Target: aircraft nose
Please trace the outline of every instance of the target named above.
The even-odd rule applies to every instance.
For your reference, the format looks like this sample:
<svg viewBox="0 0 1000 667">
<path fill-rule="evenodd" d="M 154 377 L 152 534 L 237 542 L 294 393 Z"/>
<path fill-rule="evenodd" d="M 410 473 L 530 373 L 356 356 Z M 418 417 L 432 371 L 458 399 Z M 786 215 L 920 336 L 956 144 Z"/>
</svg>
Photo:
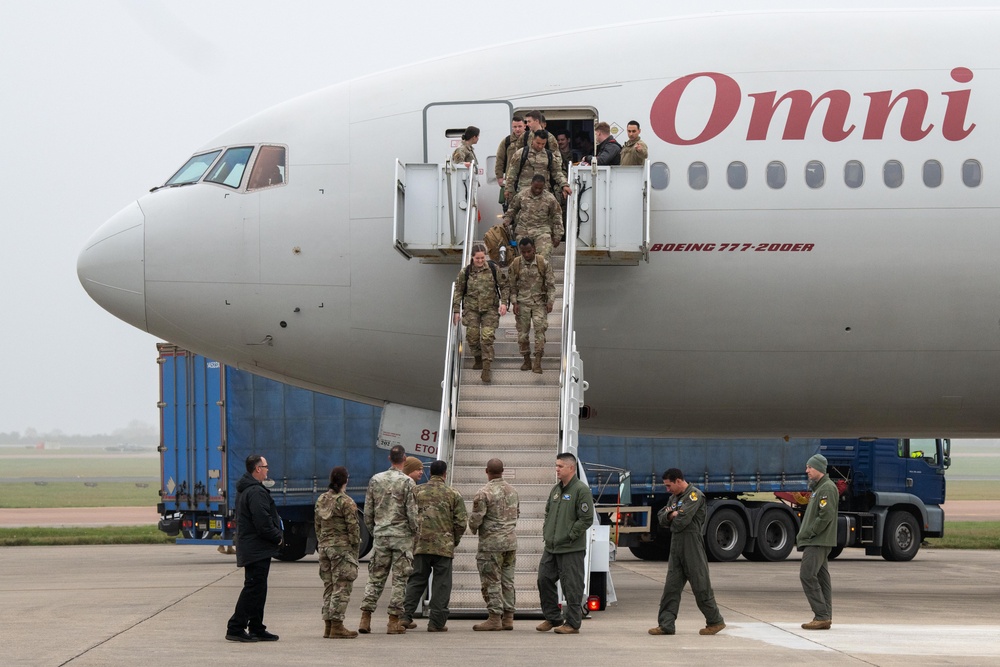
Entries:
<svg viewBox="0 0 1000 667">
<path fill-rule="evenodd" d="M 77 273 L 83 287 L 93 300 L 106 310 L 120 319 L 142 330 L 146 330 L 144 283 L 144 215 L 137 202 L 133 202 L 105 222 L 88 240 L 78 258 Z"/>
</svg>

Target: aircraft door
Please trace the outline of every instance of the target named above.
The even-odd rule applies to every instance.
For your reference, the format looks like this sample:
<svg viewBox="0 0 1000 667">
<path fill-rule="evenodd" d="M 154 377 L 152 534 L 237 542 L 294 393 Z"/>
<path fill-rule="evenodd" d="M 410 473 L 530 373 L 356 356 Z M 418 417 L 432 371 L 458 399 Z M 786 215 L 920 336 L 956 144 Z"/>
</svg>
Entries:
<svg viewBox="0 0 1000 667">
<path fill-rule="evenodd" d="M 495 158 L 498 145 L 509 134 L 513 107 L 511 103 L 506 101 L 485 100 L 477 101 L 439 102 L 429 104 L 424 110 L 424 162 L 444 164 L 461 143 L 461 134 L 472 124 L 480 129 L 479 141 L 473 148 L 477 156 L 479 180 L 478 201 L 481 218 L 489 228 L 503 212 L 499 203 L 500 189 L 495 177 Z"/>
</svg>

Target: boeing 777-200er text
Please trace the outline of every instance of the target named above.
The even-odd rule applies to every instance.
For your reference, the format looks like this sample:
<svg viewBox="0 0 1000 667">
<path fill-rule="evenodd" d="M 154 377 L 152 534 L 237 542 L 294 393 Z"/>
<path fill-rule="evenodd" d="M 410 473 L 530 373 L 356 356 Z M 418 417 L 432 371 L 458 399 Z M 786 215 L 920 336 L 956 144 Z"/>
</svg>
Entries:
<svg viewBox="0 0 1000 667">
<path fill-rule="evenodd" d="M 1000 436 L 1000 191 L 991 159 L 1000 152 L 1000 11 L 987 9 L 744 12 L 664 19 L 524 41 L 519 62 L 544 62 L 543 68 L 502 68 L 484 76 L 470 75 L 470 62 L 508 62 L 511 45 L 412 65 L 335 85 L 259 113 L 208 143 L 164 184 L 125 207 L 97 230 L 79 256 L 78 277 L 93 299 L 120 319 L 178 345 L 271 378 L 357 400 L 438 409 L 450 319 L 450 292 L 466 243 L 458 224 L 471 208 L 479 218 L 479 238 L 500 213 L 493 152 L 510 131 L 512 115 L 537 109 L 545 113 L 549 131 L 565 132 L 582 154 L 593 149 L 593 126 L 606 120 L 624 143 L 627 121 L 637 120 L 650 154 L 645 166 L 571 170 L 570 231 L 577 245 L 572 332 L 586 368 L 590 432 L 656 436 Z M 468 125 L 481 127 L 477 190 L 462 167 L 447 162 Z M 436 225 L 432 241 L 421 246 L 419 224 Z M 599 53 L 577 58 L 580 44 L 599 44 Z M 436 180 L 418 179 L 425 163 Z"/>
</svg>

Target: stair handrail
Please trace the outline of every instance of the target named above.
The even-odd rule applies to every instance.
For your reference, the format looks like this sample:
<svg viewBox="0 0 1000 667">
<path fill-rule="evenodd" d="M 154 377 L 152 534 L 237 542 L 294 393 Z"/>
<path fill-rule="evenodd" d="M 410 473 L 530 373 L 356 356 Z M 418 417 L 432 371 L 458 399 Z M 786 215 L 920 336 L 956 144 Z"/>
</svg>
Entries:
<svg viewBox="0 0 1000 667">
<path fill-rule="evenodd" d="M 448 321 L 440 417 L 437 447 L 437 459 L 445 461 L 451 470 L 454 456 L 454 435 L 457 428 L 457 411 L 463 351 L 461 331 L 462 323 L 454 321 L 452 306 L 454 299 L 456 286 L 453 282 L 449 295 L 448 308 Z M 451 167 L 456 179 L 459 171 L 468 171 L 469 192 L 461 268 L 468 266 L 471 261 L 471 249 L 475 239 L 478 220 L 478 208 L 477 199 L 479 182 L 475 172 L 475 165 L 470 169 L 463 166 Z"/>
<path fill-rule="evenodd" d="M 567 198 L 565 223 L 566 237 L 563 285 L 562 324 L 562 336 L 560 362 L 560 452 L 568 452 L 576 455 L 578 447 L 579 411 L 583 391 L 586 387 L 582 375 L 582 362 L 576 348 L 574 307 L 576 278 L 576 263 L 578 243 L 578 199 L 582 181 L 577 173 L 578 167 L 571 167 L 570 174 L 574 181 L 572 185 L 573 191 Z"/>
</svg>

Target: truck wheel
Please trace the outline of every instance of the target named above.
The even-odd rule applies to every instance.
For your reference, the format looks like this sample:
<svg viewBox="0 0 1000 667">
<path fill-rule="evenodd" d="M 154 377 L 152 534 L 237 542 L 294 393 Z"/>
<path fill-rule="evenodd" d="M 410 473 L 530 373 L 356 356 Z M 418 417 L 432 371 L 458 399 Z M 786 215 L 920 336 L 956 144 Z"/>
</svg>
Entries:
<svg viewBox="0 0 1000 667">
<path fill-rule="evenodd" d="M 897 510 L 889 513 L 886 523 L 882 549 L 883 558 L 890 561 L 908 561 L 913 559 L 919 549 L 921 541 L 921 534 L 919 526 L 916 520 L 909 512 Z"/>
<path fill-rule="evenodd" d="M 836 547 L 832 547 L 828 555 L 828 561 L 833 560 L 840 556 L 843 551 L 844 547 L 838 546 Z"/>
<path fill-rule="evenodd" d="M 715 512 L 709 521 L 705 539 L 708 560 L 725 562 L 736 560 L 744 549 L 746 542 L 746 527 L 741 517 L 734 509 L 724 508 Z"/>
<path fill-rule="evenodd" d="M 794 546 L 794 523 L 789 515 L 785 511 L 774 509 L 764 512 L 760 522 L 756 542 L 756 552 L 762 560 L 771 561 L 781 561 L 787 558 Z"/>
<path fill-rule="evenodd" d="M 364 521 L 364 515 L 360 508 L 357 512 L 357 519 L 359 524 L 360 534 L 359 554 L 358 555 L 359 559 L 364 557 L 371 551 L 373 544 L 373 537 L 369 531 Z"/>
<path fill-rule="evenodd" d="M 284 542 L 275 558 L 281 561 L 296 561 L 302 559 L 306 554 L 307 544 L 309 533 L 309 526 L 307 523 L 295 522 L 286 522 L 284 533 Z"/>
</svg>

